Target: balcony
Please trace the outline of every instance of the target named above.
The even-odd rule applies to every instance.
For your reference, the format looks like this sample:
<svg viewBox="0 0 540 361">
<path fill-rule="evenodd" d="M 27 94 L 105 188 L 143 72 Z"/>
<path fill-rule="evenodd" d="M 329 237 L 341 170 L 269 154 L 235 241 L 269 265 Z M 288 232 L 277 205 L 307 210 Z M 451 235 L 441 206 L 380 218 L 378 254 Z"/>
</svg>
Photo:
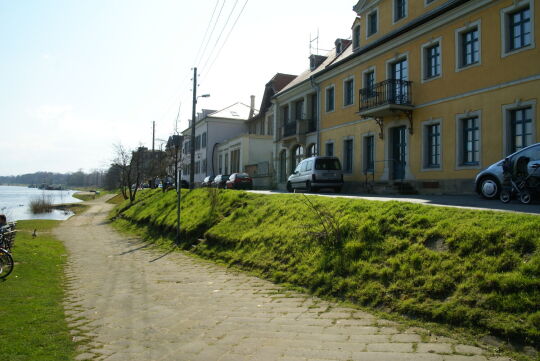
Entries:
<svg viewBox="0 0 540 361">
<path fill-rule="evenodd" d="M 412 101 L 412 93 L 411 88 L 412 82 L 398 79 L 389 79 L 375 84 L 371 87 L 360 89 L 360 103 L 359 114 L 364 118 L 374 118 L 381 130 L 380 137 L 383 138 L 383 121 L 384 117 L 396 115 L 400 113 L 404 114 L 408 119 L 410 124 L 409 131 L 412 135 L 412 111 L 414 108 Z"/>
<path fill-rule="evenodd" d="M 285 137 L 292 136 L 297 134 L 297 121 L 293 121 L 291 122 L 285 123 L 283 129 L 283 137 Z"/>
<path fill-rule="evenodd" d="M 280 133 L 281 135 L 280 140 L 289 141 L 302 142 L 305 138 L 305 134 L 313 132 L 317 130 L 317 123 L 316 119 L 299 119 L 284 124 Z"/>
</svg>

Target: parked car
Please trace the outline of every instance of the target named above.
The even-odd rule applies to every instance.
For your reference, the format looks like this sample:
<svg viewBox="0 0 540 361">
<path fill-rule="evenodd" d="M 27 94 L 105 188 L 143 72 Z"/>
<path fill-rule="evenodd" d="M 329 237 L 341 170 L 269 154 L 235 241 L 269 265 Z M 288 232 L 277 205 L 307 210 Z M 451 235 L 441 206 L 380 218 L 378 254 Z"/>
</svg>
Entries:
<svg viewBox="0 0 540 361">
<path fill-rule="evenodd" d="M 323 156 L 314 156 L 306 159 L 300 162 L 293 173 L 289 177 L 287 183 L 287 189 L 290 193 L 295 189 L 304 189 L 309 192 L 315 192 L 324 188 L 330 188 L 337 192 L 341 192 L 343 185 L 343 174 L 340 162 L 337 157 Z"/>
<path fill-rule="evenodd" d="M 180 187 L 185 189 L 189 189 L 190 188 L 189 186 L 189 182 L 185 180 L 181 180 L 180 183 Z"/>
<path fill-rule="evenodd" d="M 208 187 L 212 186 L 212 182 L 214 178 L 214 176 L 206 176 L 201 184 L 202 187 Z"/>
<path fill-rule="evenodd" d="M 528 157 L 532 163 L 540 162 L 540 143 L 537 143 L 520 150 L 497 162 L 491 165 L 477 174 L 475 181 L 475 188 L 476 192 L 485 198 L 490 199 L 498 198 L 499 196 L 504 179 L 503 172 L 503 164 L 506 158 L 508 158 L 512 164 L 520 157 Z"/>
<path fill-rule="evenodd" d="M 226 183 L 226 188 L 231 189 L 251 189 L 253 188 L 253 184 L 252 179 L 247 173 L 232 173 Z"/>
<path fill-rule="evenodd" d="M 211 185 L 217 188 L 225 188 L 226 186 L 226 182 L 229 178 L 229 175 L 222 174 L 218 174 L 214 179 Z"/>
</svg>

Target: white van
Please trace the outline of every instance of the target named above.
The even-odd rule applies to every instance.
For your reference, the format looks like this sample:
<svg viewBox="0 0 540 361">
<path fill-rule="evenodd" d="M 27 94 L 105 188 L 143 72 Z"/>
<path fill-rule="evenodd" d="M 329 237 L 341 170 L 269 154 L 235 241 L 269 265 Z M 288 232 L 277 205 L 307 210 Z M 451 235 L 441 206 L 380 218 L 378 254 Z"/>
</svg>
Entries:
<svg viewBox="0 0 540 361">
<path fill-rule="evenodd" d="M 340 162 L 337 157 L 323 156 L 314 156 L 306 159 L 300 162 L 293 173 L 289 177 L 287 183 L 287 190 L 292 193 L 294 189 L 304 189 L 308 192 L 314 192 L 324 188 L 330 188 L 337 192 L 341 192 L 343 185 L 343 174 Z"/>
</svg>

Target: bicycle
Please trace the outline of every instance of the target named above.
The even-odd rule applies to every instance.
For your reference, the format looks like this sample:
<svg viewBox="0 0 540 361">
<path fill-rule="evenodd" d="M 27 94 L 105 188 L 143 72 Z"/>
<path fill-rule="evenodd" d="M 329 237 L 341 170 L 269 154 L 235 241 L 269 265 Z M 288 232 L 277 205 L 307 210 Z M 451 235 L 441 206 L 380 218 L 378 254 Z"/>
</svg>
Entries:
<svg viewBox="0 0 540 361">
<path fill-rule="evenodd" d="M 0 279 L 4 279 L 12 272 L 14 267 L 14 263 L 13 258 L 11 254 L 11 250 L 13 246 L 15 237 L 15 223 L 11 223 L 6 226 L 2 227 L 0 234 Z"/>
</svg>

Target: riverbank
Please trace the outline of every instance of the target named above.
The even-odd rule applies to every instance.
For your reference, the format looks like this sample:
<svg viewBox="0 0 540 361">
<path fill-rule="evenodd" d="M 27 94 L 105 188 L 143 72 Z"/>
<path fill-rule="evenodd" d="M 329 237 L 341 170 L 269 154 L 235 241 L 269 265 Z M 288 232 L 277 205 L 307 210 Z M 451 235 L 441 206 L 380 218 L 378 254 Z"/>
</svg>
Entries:
<svg viewBox="0 0 540 361">
<path fill-rule="evenodd" d="M 383 310 L 413 319 L 431 321 L 453 326 L 466 327 L 481 337 L 491 335 L 501 344 L 508 342 L 515 348 L 534 354 L 540 339 L 540 254 L 539 221 L 538 216 L 434 207 L 396 202 L 384 202 L 289 195 L 262 195 L 231 191 L 201 189 L 182 193 L 182 247 L 202 256 L 246 269 L 272 281 L 300 286 L 318 295 L 326 295 L 377 310 Z M 174 192 L 146 191 L 141 192 L 135 204 L 123 203 L 113 215 L 124 228 L 144 228 L 159 243 L 171 243 L 174 239 L 176 217 Z"/>
</svg>

